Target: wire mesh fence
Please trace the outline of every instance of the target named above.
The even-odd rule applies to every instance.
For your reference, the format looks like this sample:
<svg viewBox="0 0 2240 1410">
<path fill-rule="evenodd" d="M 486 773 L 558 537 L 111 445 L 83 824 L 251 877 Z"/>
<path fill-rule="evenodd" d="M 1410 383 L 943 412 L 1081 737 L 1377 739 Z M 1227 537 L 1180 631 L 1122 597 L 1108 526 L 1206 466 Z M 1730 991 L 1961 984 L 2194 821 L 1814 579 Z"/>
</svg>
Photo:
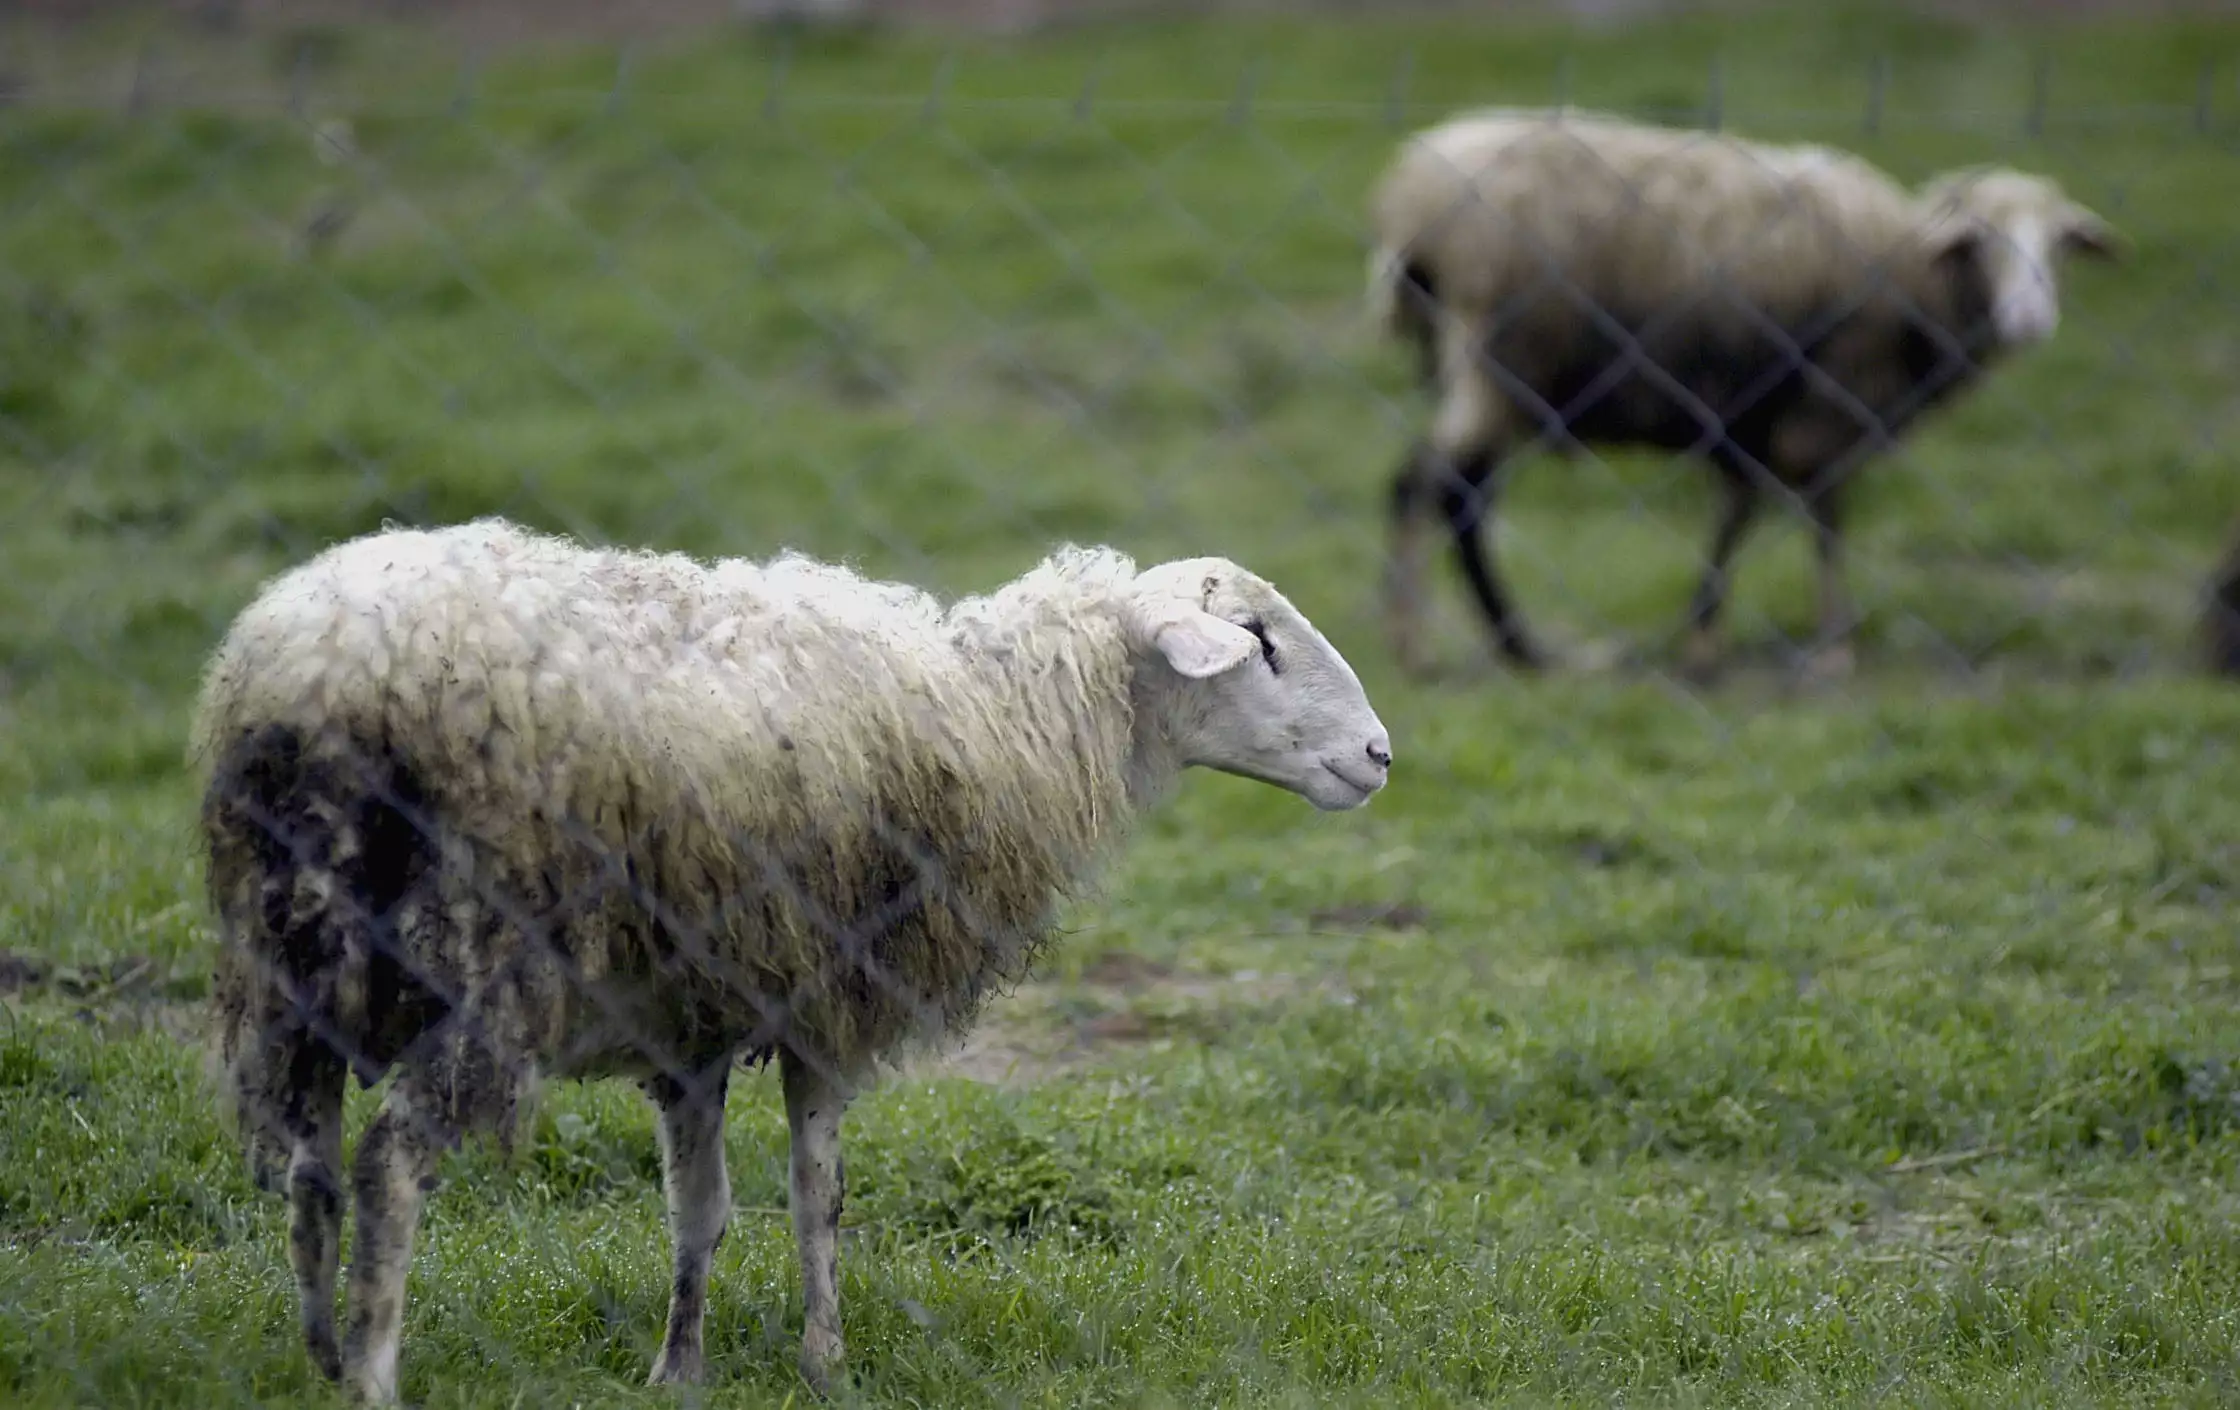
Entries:
<svg viewBox="0 0 2240 1410">
<path fill-rule="evenodd" d="M 1374 700 L 1431 698 L 1445 729 L 1480 712 L 1577 752 L 1589 811 L 1617 833 L 1656 834 L 1661 795 L 1608 755 L 1597 689 L 1684 722 L 1677 774 L 1714 755 L 1731 786 L 1794 797 L 1784 764 L 1753 762 L 1760 718 L 1826 707 L 1786 688 L 1817 627 L 1808 538 L 1769 521 L 1737 561 L 1730 621 L 1742 668 L 1709 691 L 1685 679 L 1672 645 L 1715 516 L 1704 450 L 1524 452 L 1504 471 L 1499 543 L 1529 617 L 1552 623 L 1562 684 L 1543 693 L 1496 671 L 1478 619 L 1450 610 L 1432 641 L 1464 692 L 1397 670 L 1378 601 L 1393 473 L 1440 399 L 1364 311 L 1367 192 L 1405 136 L 1453 109 L 1417 95 L 1406 63 L 1374 94 L 1271 92 L 1259 67 L 1199 99 L 1109 93 L 1096 66 L 1067 91 L 967 92 L 944 62 L 925 86 L 867 92 L 781 46 L 752 65 L 642 70 L 630 52 L 533 85 L 473 67 L 405 96 L 199 82 L 142 61 L 126 83 L 21 88 L 0 115 L 0 433 L 8 456 L 10 785 L 29 800 L 174 778 L 186 707 L 210 647 L 268 574 L 384 524 L 443 525 L 496 514 L 595 543 L 760 557 L 790 546 L 952 594 L 990 589 L 1067 540 L 1125 545 L 1141 562 L 1223 553 L 1286 590 L 1361 669 Z M 499 682 L 429 678 L 428 719 L 475 718 L 453 760 L 325 722 L 360 670 L 396 692 L 416 630 L 364 647 L 312 631 L 247 666 L 322 694 L 217 743 L 215 910 L 238 955 L 216 985 L 271 1186 L 289 1196 L 288 1254 L 237 1272 L 268 1323 L 292 1261 L 313 1361 L 389 1392 L 416 1204 L 454 1136 L 511 1121 L 537 1065 L 642 1076 L 660 1121 L 591 1102 L 533 1125 L 530 1180 L 664 1179 L 676 1248 L 664 1338 L 643 1252 L 597 1237 L 598 1206 L 523 1237 L 540 1269 L 602 1289 L 538 1338 L 474 1294 L 442 1292 L 433 1359 L 520 1378 L 586 1344 L 604 1373 L 698 1375 L 700 1308 L 713 1304 L 730 1364 L 833 1353 L 841 1094 L 861 1078 L 843 1030 L 940 1031 L 1040 948 L 1076 838 L 1051 822 L 1134 807 L 1078 699 L 1052 706 L 1057 801 L 1019 802 L 1016 779 L 979 780 L 955 685 L 872 630 L 822 649 L 753 623 L 818 605 L 797 588 L 628 583 L 604 568 L 523 609 L 495 577 L 460 588 L 465 634 L 529 681 L 500 730 Z M 1859 470 L 1850 569 L 1863 649 L 1853 692 L 1872 704 L 1857 770 L 1908 729 L 1908 703 L 2019 682 L 2072 691 L 2189 673 L 2201 593 L 2231 515 L 2233 133 L 2216 69 L 2154 102 L 2061 102 L 2044 66 L 2019 69 L 2020 101 L 1927 101 L 1880 62 L 1838 104 L 1753 104 L 1718 66 L 1686 100 L 1606 103 L 1650 121 L 1856 150 L 1907 180 L 1980 161 L 2051 173 L 2124 235 L 2122 265 L 2062 271 L 2059 333 L 1985 377 Z M 849 1272 L 849 1332 L 965 1383 L 1000 1383 L 1017 1355 L 1065 1368 L 1108 1361 L 1141 1327 L 1190 1325 L 1188 1281 L 1118 1255 L 1079 1269 L 1036 1247 L 1126 1245 L 1070 1147 L 997 1142 L 930 1174 L 887 1149 L 882 1216 L 856 1257 L 989 1260 L 1018 1296 L 1072 1308 L 1103 1279 L 1119 1311 L 1008 1351 L 986 1325 L 950 1336 L 940 1305 L 969 1275 Z M 1970 813 L 1896 869 L 1852 877 L 1854 903 L 1902 924 L 1925 877 L 2011 845 L 1997 819 L 2062 771 L 2037 766 L 1873 785 L 1970 791 Z M 763 713 L 752 726 L 663 704 L 622 643 L 581 628 L 601 612 L 660 616 L 681 678 L 727 661 Z M 1724 859 L 1731 839 L 1669 836 L 1657 845 L 1699 908 L 1760 905 L 1761 880 Z M 801 726 L 816 751 L 885 747 L 896 759 L 800 758 L 773 701 L 832 712 L 917 687 L 930 699 L 852 733 Z M 1085 595 L 1011 649 L 1054 653 L 1024 678 L 1048 692 L 1113 625 Z M 786 1100 L 728 1138 L 741 1198 L 729 1199 L 720 1110 L 735 1059 L 777 1056 Z M 147 917 L 160 972 L 210 963 L 194 882 Z M 1224 1307 L 1204 1312 L 1227 1361 L 1290 1363 L 1300 1337 Z M 805 1274 L 757 1240 L 708 1288 L 722 1226 L 791 1208 Z M 18 989 L 121 982 L 63 946 L 16 957 Z M 350 1175 L 340 1156 L 346 1075 L 387 1088 Z M 1239 609 L 1261 641 L 1241 662 L 1312 672 L 1314 647 Z M 329 1320 L 346 1188 L 361 1211 L 341 1328 Z M 724 809 L 728 781 L 673 769 L 697 750 L 766 808 L 751 826 Z M 1409 1338 L 1405 1300 L 1360 1298 L 1366 1337 Z M 2125 893 L 2150 909 L 2202 882 L 2182 866 Z M 381 579 L 360 612 L 406 612 L 403 586 Z M 1347 717 L 1344 752 L 1376 757 L 1379 732 Z M 1184 1215 L 1247 1217 L 1198 1189 Z M 642 1155 L 588 1133 L 599 1119 L 640 1139 Z M 1592 81 L 1559 68 L 1544 87 L 1561 101 Z M 2144 804 L 2113 799 L 2106 826 L 2139 822 Z"/>
<path fill-rule="evenodd" d="M 963 419 L 991 384 L 1058 446 L 1116 460 L 1144 527 L 1172 509 L 1170 466 L 1146 459 L 1163 417 L 1239 440 L 1321 521 L 1375 474 L 1320 478 L 1265 426 L 1267 404 L 1306 385 L 1389 437 L 1426 418 L 1356 307 L 1360 290 L 1332 272 L 1359 257 L 1366 181 L 1404 132 L 1441 111 L 1406 99 L 1404 69 L 1379 101 L 1257 98 L 1249 71 L 1230 96 L 1197 102 L 1098 99 L 1094 77 L 1058 99 L 952 100 L 942 90 L 874 96 L 787 92 L 787 65 L 776 62 L 758 102 L 634 92 L 621 62 L 607 89 L 477 97 L 470 75 L 447 103 L 327 113 L 307 91 L 221 95 L 262 118 L 161 115 L 126 125 L 136 173 L 91 163 L 66 140 L 24 144 L 28 202 L 17 235 L 48 250 L 98 246 L 132 273 L 114 282 L 213 354 L 207 374 L 276 403 L 271 421 L 357 474 L 358 527 L 378 517 L 361 506 L 441 493 L 421 463 L 435 437 L 353 431 L 303 409 L 377 385 L 461 419 L 484 398 L 551 391 L 571 412 L 608 413 L 664 375 L 769 407 L 827 397 L 878 411 L 877 425 Z M 2096 353 L 2095 381 L 2162 401 L 2201 454 L 2214 448 L 2219 416 L 2143 347 L 2179 313 L 2223 299 L 2215 250 L 2162 241 L 2157 203 L 2185 183 L 2217 181 L 2227 142 L 2215 121 L 2213 70 L 2187 102 L 2049 111 L 2040 73 L 2025 111 L 1887 112 L 1886 69 L 1873 67 L 1857 109 L 1729 113 L 1716 69 L 1701 102 L 1643 109 L 1651 119 L 1842 143 L 1909 162 L 2010 158 L 2062 173 L 2148 239 L 2154 265 L 2117 299 L 2089 286 L 2071 299 L 2064 367 Z M 989 475 L 1021 462 L 941 434 L 923 446 L 1022 544 L 1068 528 Z M 884 457 L 842 453 L 814 472 L 896 565 L 934 573 L 932 534 L 888 531 L 864 476 Z M 114 360 L 33 257 L 17 267 L 18 338 Z M 2055 476 L 2084 476 L 2042 395 L 2046 373 L 1995 382 L 1990 392 Z M 699 456 L 636 450 L 636 469 L 675 488 L 676 512 L 647 525 L 657 540 L 710 513 L 711 457 L 741 453 L 731 445 Z M 593 278 L 616 326 L 563 326 L 589 311 L 534 308 L 507 289 L 566 267 Z M 427 306 L 448 299 L 468 308 L 508 364 L 478 367 L 426 343 Z M 485 504 L 543 511 L 565 528 L 607 536 L 522 463 L 515 488 Z M 2015 626 L 1996 611 L 1921 625 L 1920 636 L 1979 653 Z M 1951 528 L 1998 512 L 1963 476 L 1923 473 L 1909 486 L 1946 497 Z M 315 330 L 360 359 L 290 367 L 266 334 Z M 104 393 L 153 412 L 149 435 L 163 439 L 159 378 L 119 363 Z M 14 429 L 31 464 L 63 459 L 21 415 Z M 217 477 L 223 459 L 178 435 L 163 447 Z M 1591 463 L 1575 478 L 1599 478 L 1646 506 L 1619 466 Z M 26 397 L 57 370 L 23 358 Z M 626 354 L 666 363 L 618 375 L 606 362 Z M 162 87 L 141 75 L 124 99 L 130 109 Z M 2147 545 L 2163 526 L 2139 520 L 2125 537 Z M 318 542 L 270 520 L 298 553 Z M 112 183 L 150 180 L 153 199 Z M 503 385 L 532 372 L 550 388 Z M 1585 583 L 1556 592 L 1591 604 Z"/>
</svg>

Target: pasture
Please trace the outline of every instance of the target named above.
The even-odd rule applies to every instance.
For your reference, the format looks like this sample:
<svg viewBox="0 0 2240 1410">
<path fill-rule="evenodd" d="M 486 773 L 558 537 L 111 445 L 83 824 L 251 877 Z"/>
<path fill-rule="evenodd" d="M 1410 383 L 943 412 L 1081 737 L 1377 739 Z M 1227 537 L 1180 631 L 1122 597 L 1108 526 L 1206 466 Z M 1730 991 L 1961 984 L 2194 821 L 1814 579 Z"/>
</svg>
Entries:
<svg viewBox="0 0 2240 1410">
<path fill-rule="evenodd" d="M 461 55 L 412 31 L 336 28 L 226 38 L 9 32 L 25 83 L 0 123 L 0 1399 L 19 1406 L 326 1403 L 296 1337 L 281 1204 L 252 1192 L 193 1045 L 213 944 L 196 867 L 185 723 L 200 660 L 263 576 L 347 534 L 493 512 L 603 540 L 736 554 L 796 546 L 959 592 L 994 583 L 1068 537 L 1158 556 L 1229 553 L 1281 585 L 1358 665 L 1396 741 L 1393 785 L 1364 812 L 1330 817 L 1243 781 L 1201 777 L 1149 827 L 1047 968 L 952 1061 L 918 1066 L 852 1108 L 843 1296 L 859 1402 L 879 1405 L 2220 1404 L 2240 1396 L 2240 696 L 2194 677 L 2188 655 L 2197 586 L 2240 507 L 2232 437 L 2240 382 L 2240 24 L 2146 19 L 2006 33 L 1835 6 L 1807 18 L 1661 21 L 1597 33 L 1448 20 L 1141 24 L 1011 40 L 733 34 L 642 49 Z M 1852 145 L 1907 178 L 1981 159 L 2049 170 L 2132 236 L 2129 263 L 2074 273 L 2058 339 L 1998 375 L 1865 481 L 1854 521 L 1863 665 L 1847 688 L 1794 691 L 1783 670 L 1813 611 L 1803 535 L 1770 522 L 1743 557 L 1732 623 L 1746 666 L 1701 694 L 1660 671 L 1712 513 L 1702 472 L 1649 459 L 1523 466 L 1503 534 L 1525 612 L 1560 645 L 1626 639 L 1639 665 L 1523 681 L 1494 670 L 1442 562 L 1444 680 L 1405 682 L 1380 646 L 1374 598 L 1387 474 L 1423 407 L 1359 313 L 1361 193 L 1405 125 L 1464 104 L 1556 99 Z M 651 1108 L 628 1086 L 551 1088 L 512 1153 L 464 1151 L 429 1211 L 405 1338 L 405 1395 L 428 1406 L 671 1403 L 638 1387 L 659 1337 L 668 1279 Z M 739 1210 L 717 1260 L 706 1406 L 804 1403 L 775 1079 L 734 1084 L 728 1150 Z M 322 161 L 314 127 L 341 117 L 351 149 Z"/>
</svg>

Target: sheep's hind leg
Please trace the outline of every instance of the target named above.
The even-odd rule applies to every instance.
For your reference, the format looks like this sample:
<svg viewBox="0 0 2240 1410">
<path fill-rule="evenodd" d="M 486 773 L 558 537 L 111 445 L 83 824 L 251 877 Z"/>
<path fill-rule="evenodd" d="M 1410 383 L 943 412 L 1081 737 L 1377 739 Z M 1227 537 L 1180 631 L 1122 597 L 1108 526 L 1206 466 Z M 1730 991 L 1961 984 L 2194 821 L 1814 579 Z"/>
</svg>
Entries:
<svg viewBox="0 0 2240 1410">
<path fill-rule="evenodd" d="M 1436 379 L 1441 394 L 1425 448 L 1412 459 L 1410 471 L 1423 491 L 1435 497 L 1450 529 L 1461 570 L 1504 655 L 1513 666 L 1529 669 L 1545 665 L 1546 657 L 1531 640 L 1511 606 L 1482 535 L 1492 511 L 1496 474 L 1510 451 L 1509 406 L 1495 382 L 1493 357 L 1478 320 L 1451 316 L 1440 319 L 1436 340 Z"/>
<path fill-rule="evenodd" d="M 730 1212 L 730 1196 L 723 1145 L 725 1103 L 730 1055 L 711 1065 L 680 1077 L 662 1074 L 645 1083 L 648 1095 L 658 1107 L 666 1202 L 673 1246 L 674 1280 L 664 1340 L 649 1377 L 649 1384 L 694 1384 L 704 1375 L 703 1328 L 712 1257 L 724 1235 Z"/>
<path fill-rule="evenodd" d="M 800 1367 L 805 1380 L 820 1393 L 827 1390 L 844 1354 L 837 1288 L 838 1228 L 844 1197 L 844 1172 L 839 1145 L 840 1123 L 848 1099 L 845 1090 L 821 1066 L 788 1048 L 781 1052 L 781 1069 L 791 1135 L 791 1210 L 802 1270 L 805 1311 Z"/>
<path fill-rule="evenodd" d="M 1717 622 L 1724 609 L 1731 584 L 1731 564 L 1762 504 L 1762 495 L 1748 467 L 1722 467 L 1720 477 L 1725 496 L 1703 573 L 1690 604 L 1681 656 L 1681 670 L 1685 676 L 1702 681 L 1716 673 L 1722 655 L 1717 636 Z"/>
<path fill-rule="evenodd" d="M 285 1182 L 291 1207 L 290 1256 L 297 1282 L 302 1333 L 311 1360 L 329 1381 L 340 1379 L 341 1363 L 334 1318 L 343 1202 L 340 1180 L 345 1068 L 338 1055 L 305 1035 L 292 1063 L 300 1105 L 290 1115 L 292 1149 Z"/>
<path fill-rule="evenodd" d="M 438 1160 L 444 1147 L 456 1142 L 456 1133 L 435 1118 L 436 1104 L 414 1099 L 410 1085 L 394 1086 L 362 1138 L 355 1163 L 356 1232 L 348 1283 L 342 1365 L 345 1390 L 361 1402 L 378 1405 L 394 1402 L 398 1388 L 398 1365 L 407 1275 L 425 1199 L 434 1184 Z"/>
<path fill-rule="evenodd" d="M 1491 527 L 1498 457 L 1483 449 L 1466 453 L 1455 464 L 1441 468 L 1440 502 L 1452 535 L 1459 566 L 1496 639 L 1503 656 L 1516 668 L 1532 670 L 1546 666 L 1549 658 L 1531 638 L 1510 601 L 1485 538 Z"/>
<path fill-rule="evenodd" d="M 1419 676 L 1429 673 L 1430 663 L 1424 649 L 1423 636 L 1426 597 L 1424 585 L 1428 522 L 1435 496 L 1431 483 L 1429 442 L 1420 441 L 1410 447 L 1393 480 L 1388 514 L 1389 542 L 1383 590 L 1387 635 L 1403 671 Z"/>
</svg>

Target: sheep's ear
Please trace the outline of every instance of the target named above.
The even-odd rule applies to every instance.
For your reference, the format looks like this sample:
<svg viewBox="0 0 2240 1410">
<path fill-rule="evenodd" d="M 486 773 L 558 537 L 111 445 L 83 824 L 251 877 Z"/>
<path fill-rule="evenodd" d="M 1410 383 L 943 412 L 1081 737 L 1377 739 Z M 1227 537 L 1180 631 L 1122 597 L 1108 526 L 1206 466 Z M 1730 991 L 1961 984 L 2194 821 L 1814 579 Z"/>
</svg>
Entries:
<svg viewBox="0 0 2240 1410">
<path fill-rule="evenodd" d="M 2061 233 L 2061 246 L 2070 253 L 2103 260 L 2118 260 L 2127 252 L 2128 240 L 2103 217 L 2080 205 L 2071 205 Z"/>
<path fill-rule="evenodd" d="M 1956 263 L 1976 256 L 1985 245 L 1986 231 L 1980 222 L 1960 211 L 1948 209 L 1940 212 L 1930 220 L 1924 233 L 1924 239 L 1930 258 L 1941 264 Z"/>
<path fill-rule="evenodd" d="M 1189 607 L 1160 623 L 1152 633 L 1152 643 L 1178 673 L 1193 680 L 1219 675 L 1244 663 L 1258 650 L 1258 641 L 1250 631 L 1209 613 Z"/>
</svg>

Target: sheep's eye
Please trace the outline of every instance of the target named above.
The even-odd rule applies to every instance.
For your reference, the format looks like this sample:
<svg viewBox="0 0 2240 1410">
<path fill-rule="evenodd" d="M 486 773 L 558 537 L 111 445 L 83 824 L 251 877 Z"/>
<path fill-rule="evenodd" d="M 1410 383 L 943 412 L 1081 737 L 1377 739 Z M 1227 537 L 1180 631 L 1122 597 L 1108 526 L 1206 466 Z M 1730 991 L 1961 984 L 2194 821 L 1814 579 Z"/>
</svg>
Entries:
<svg viewBox="0 0 2240 1410">
<path fill-rule="evenodd" d="M 1259 642 L 1262 657 L 1272 674 L 1281 674 L 1281 668 L 1274 645 L 1263 622 L 1256 618 L 1244 624 L 1246 630 L 1252 634 Z"/>
</svg>

